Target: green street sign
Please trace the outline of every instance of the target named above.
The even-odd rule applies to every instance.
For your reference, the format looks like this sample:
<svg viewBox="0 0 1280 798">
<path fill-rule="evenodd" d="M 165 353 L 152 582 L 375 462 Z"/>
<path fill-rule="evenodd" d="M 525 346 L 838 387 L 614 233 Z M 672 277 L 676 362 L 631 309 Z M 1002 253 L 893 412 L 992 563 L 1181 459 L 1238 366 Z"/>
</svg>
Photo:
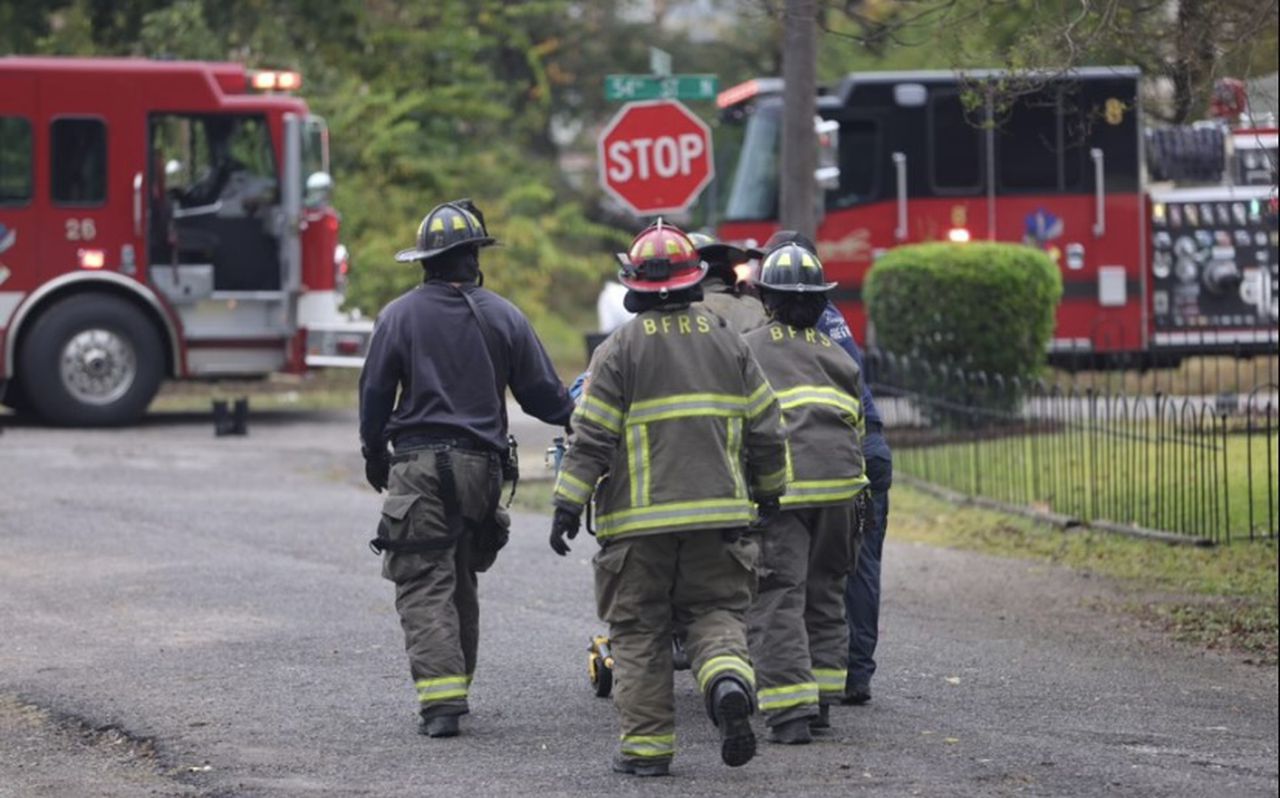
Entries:
<svg viewBox="0 0 1280 798">
<path fill-rule="evenodd" d="M 605 99 L 610 101 L 657 100 L 661 99 L 696 100 L 713 100 L 718 92 L 718 76 L 710 74 L 683 74 L 666 76 L 613 74 L 605 77 Z"/>
</svg>

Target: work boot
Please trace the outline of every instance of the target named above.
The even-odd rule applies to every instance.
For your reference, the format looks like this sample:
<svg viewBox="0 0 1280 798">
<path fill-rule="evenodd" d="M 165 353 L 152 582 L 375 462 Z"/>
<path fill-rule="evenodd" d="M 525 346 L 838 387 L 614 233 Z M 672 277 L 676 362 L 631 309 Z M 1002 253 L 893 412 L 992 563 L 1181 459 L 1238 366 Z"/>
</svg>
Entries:
<svg viewBox="0 0 1280 798">
<path fill-rule="evenodd" d="M 619 753 L 614 755 L 612 762 L 612 770 L 617 773 L 633 775 L 643 777 L 653 777 L 668 776 L 670 772 L 670 758 L 656 758 L 652 760 L 643 760 L 629 759 Z"/>
<path fill-rule="evenodd" d="M 428 718 L 420 718 L 419 725 L 419 733 L 432 738 L 443 738 L 456 736 L 459 732 L 459 721 L 457 715 L 441 715 Z"/>
<path fill-rule="evenodd" d="M 830 704 L 821 704 L 819 707 L 819 714 L 808 718 L 809 729 L 817 731 L 819 730 L 823 731 L 831 729 L 829 717 Z"/>
<path fill-rule="evenodd" d="M 756 739 L 749 721 L 752 707 L 749 693 L 733 678 L 723 678 L 712 687 L 712 703 L 715 720 L 720 731 L 722 762 L 731 767 L 743 766 L 754 757 L 756 750 Z"/>
<path fill-rule="evenodd" d="M 864 683 L 860 684 L 846 683 L 845 695 L 841 702 L 843 705 L 862 705 L 868 703 L 871 699 L 871 693 L 869 684 Z"/>
<path fill-rule="evenodd" d="M 768 742 L 791 745 L 808 744 L 813 740 L 810 729 L 810 718 L 799 718 L 783 722 L 769 727 Z"/>
</svg>

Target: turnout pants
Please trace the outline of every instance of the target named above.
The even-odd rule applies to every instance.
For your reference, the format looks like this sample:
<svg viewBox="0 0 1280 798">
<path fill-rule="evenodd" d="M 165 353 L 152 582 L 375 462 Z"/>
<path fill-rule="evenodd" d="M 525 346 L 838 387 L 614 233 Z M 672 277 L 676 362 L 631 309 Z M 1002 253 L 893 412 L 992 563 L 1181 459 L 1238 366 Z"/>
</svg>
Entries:
<svg viewBox="0 0 1280 798">
<path fill-rule="evenodd" d="M 654 534 L 609 541 L 594 557 L 596 598 L 600 618 L 609 624 L 611 645 L 615 661 L 614 701 L 621 719 L 621 753 L 625 759 L 650 762 L 671 758 L 675 753 L 672 648 L 673 624 L 685 629 L 685 644 L 699 688 L 709 704 L 713 688 L 722 678 L 735 678 L 751 693 L 756 679 L 748 659 L 745 619 L 755 588 L 756 543 L 743 536 L 729 542 L 719 530 L 706 529 Z"/>
<path fill-rule="evenodd" d="M 398 452 L 390 473 L 389 486 L 382 513 L 388 539 L 440 545 L 436 548 L 414 553 L 384 551 L 382 575 L 395 583 L 397 608 L 422 716 L 457 715 L 469 712 L 467 698 L 476 665 L 479 614 L 476 573 L 470 568 L 471 548 L 469 524 L 461 523 L 461 536 L 451 541 L 453 534 L 447 519 L 434 449 L 427 448 L 408 453 Z M 495 454 L 451 448 L 450 454 L 459 510 L 464 519 L 479 520 L 492 505 L 500 489 L 500 474 Z"/>
<path fill-rule="evenodd" d="M 761 533 L 760 592 L 748 616 L 750 648 L 757 675 L 759 706 L 769 727 L 817 714 L 819 704 L 835 703 L 844 695 L 848 650 L 848 629 L 846 624 L 844 598 L 847 574 L 853 569 L 858 543 L 853 502 L 782 511 Z"/>
</svg>

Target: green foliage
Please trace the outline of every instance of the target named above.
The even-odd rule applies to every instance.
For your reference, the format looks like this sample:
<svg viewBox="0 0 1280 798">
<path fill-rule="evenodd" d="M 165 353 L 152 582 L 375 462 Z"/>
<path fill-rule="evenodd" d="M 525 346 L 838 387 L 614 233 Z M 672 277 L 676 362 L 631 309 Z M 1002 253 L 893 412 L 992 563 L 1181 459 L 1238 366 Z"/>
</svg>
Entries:
<svg viewBox="0 0 1280 798">
<path fill-rule="evenodd" d="M 890 351 L 919 356 L 928 362 L 1012 377 L 1034 377 L 1042 366 L 1062 291 L 1061 273 L 1051 259 L 1042 251 L 1021 245 L 994 243 L 928 243 L 899 247 L 885 254 L 870 271 L 864 290 L 879 344 Z"/>
<path fill-rule="evenodd" d="M 612 46 L 639 70 L 647 57 L 646 41 L 633 35 L 641 23 L 622 20 L 623 1 L 584 5 L 564 0 L 439 0 L 411 3 L 364 2 L 359 0 L 13 0 L 0 6 L 0 40 L 7 51 L 90 55 L 134 55 L 238 61 L 250 66 L 301 69 L 306 100 L 329 124 L 336 206 L 343 216 L 341 236 L 354 257 L 348 304 L 370 314 L 421 279 L 418 266 L 394 263 L 393 252 L 412 244 L 418 221 L 437 203 L 466 196 L 476 200 L 503 246 L 486 249 L 481 258 L 488 285 L 512 298 L 539 325 L 561 332 L 566 317 L 582 323 L 581 307 L 592 308 L 599 285 L 613 269 L 611 253 L 626 243 L 628 234 L 601 222 L 586 198 L 566 182 L 558 163 L 559 149 L 552 139 L 553 116 L 595 112 Z"/>
</svg>

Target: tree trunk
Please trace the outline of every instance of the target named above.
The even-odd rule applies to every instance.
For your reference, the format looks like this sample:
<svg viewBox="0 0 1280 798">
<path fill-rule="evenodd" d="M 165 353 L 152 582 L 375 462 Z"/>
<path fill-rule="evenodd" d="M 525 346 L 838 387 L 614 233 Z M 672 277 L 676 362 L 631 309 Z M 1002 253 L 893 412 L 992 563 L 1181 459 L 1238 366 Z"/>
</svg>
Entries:
<svg viewBox="0 0 1280 798">
<path fill-rule="evenodd" d="M 1174 90 L 1173 123 L 1186 124 L 1199 116 L 1203 109 L 1197 108 L 1197 103 L 1204 95 L 1207 81 L 1211 75 L 1214 61 L 1213 41 L 1215 20 L 1211 4 L 1205 0 L 1180 0 L 1177 7 L 1176 30 L 1176 43 L 1177 51 L 1170 69 Z"/>
<path fill-rule="evenodd" d="M 784 30 L 783 75 L 785 83 L 781 149 L 780 192 L 780 220 L 782 227 L 795 230 L 811 238 L 816 235 L 817 217 L 815 204 L 816 190 L 814 175 L 817 163 L 817 147 L 813 125 L 816 109 L 816 0 L 787 0 L 784 13 Z"/>
</svg>

